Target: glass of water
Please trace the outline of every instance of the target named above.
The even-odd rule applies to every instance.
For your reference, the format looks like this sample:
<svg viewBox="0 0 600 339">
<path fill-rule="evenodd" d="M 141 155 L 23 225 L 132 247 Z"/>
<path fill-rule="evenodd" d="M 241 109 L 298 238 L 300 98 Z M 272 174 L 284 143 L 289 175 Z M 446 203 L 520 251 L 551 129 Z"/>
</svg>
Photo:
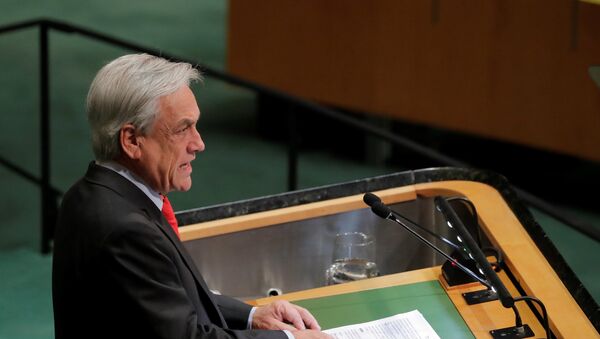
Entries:
<svg viewBox="0 0 600 339">
<path fill-rule="evenodd" d="M 337 284 L 358 280 L 374 277 L 379 275 L 375 259 L 375 254 L 376 250 L 374 238 L 370 235 L 360 232 L 341 233 L 336 235 L 334 246 L 333 263 L 326 271 L 326 280 L 328 285 Z"/>
</svg>

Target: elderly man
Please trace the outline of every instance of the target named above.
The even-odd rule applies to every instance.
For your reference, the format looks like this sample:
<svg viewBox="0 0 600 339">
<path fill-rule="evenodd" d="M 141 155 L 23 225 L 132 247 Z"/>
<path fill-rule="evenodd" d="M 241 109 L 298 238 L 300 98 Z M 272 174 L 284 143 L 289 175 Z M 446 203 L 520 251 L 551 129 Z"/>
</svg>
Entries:
<svg viewBox="0 0 600 339">
<path fill-rule="evenodd" d="M 320 331 L 318 323 L 307 310 L 286 302 L 276 302 L 267 306 L 255 308 L 231 298 L 211 293 L 178 237 L 177 225 L 166 195 L 172 191 L 188 191 L 191 186 L 192 160 L 206 147 L 196 127 L 200 112 L 189 84 L 201 77 L 190 64 L 172 62 L 153 56 L 143 54 L 123 56 L 109 63 L 99 71 L 88 93 L 87 109 L 96 161 L 90 164 L 85 176 L 70 189 L 63 199 L 58 221 L 53 262 L 53 297 L 56 338 L 277 338 L 330 338 Z"/>
</svg>

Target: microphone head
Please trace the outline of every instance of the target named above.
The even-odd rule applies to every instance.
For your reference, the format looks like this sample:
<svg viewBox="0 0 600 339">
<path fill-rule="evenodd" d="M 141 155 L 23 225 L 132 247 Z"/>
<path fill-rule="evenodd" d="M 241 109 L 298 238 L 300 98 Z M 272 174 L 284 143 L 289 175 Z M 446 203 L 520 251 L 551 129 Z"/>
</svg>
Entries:
<svg viewBox="0 0 600 339">
<path fill-rule="evenodd" d="M 367 193 L 363 196 L 363 200 L 367 205 L 372 207 L 374 203 L 378 202 L 381 203 L 381 199 L 377 196 L 374 194 L 370 193 Z"/>
<path fill-rule="evenodd" d="M 374 202 L 371 207 L 372 211 L 378 216 L 382 218 L 387 219 L 392 215 L 391 209 L 387 206 L 384 204 L 380 202 Z"/>
</svg>

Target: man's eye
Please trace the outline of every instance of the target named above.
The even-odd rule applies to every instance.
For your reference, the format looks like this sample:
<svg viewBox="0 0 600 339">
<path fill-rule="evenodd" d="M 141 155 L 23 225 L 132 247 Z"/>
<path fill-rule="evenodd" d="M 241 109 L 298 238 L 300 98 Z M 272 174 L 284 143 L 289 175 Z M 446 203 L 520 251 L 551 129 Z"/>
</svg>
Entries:
<svg viewBox="0 0 600 339">
<path fill-rule="evenodd" d="M 188 125 L 184 127 L 179 130 L 178 129 L 178 133 L 182 133 L 188 131 L 190 127 L 190 125 Z"/>
</svg>

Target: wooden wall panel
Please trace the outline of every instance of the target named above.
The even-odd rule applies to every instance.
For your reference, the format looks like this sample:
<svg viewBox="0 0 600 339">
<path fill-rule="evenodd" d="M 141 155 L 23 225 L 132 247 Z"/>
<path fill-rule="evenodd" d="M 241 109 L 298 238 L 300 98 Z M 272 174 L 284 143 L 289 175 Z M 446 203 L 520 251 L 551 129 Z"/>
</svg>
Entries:
<svg viewBox="0 0 600 339">
<path fill-rule="evenodd" d="M 600 64 L 600 6 L 573 0 L 408 1 L 386 0 L 370 1 L 354 0 L 336 1 L 308 0 L 248 1 L 230 0 L 229 16 L 228 67 L 235 74 L 311 100 L 356 110 L 498 139 L 581 157 L 600 162 L 600 92 L 588 75 L 588 66 Z"/>
</svg>

